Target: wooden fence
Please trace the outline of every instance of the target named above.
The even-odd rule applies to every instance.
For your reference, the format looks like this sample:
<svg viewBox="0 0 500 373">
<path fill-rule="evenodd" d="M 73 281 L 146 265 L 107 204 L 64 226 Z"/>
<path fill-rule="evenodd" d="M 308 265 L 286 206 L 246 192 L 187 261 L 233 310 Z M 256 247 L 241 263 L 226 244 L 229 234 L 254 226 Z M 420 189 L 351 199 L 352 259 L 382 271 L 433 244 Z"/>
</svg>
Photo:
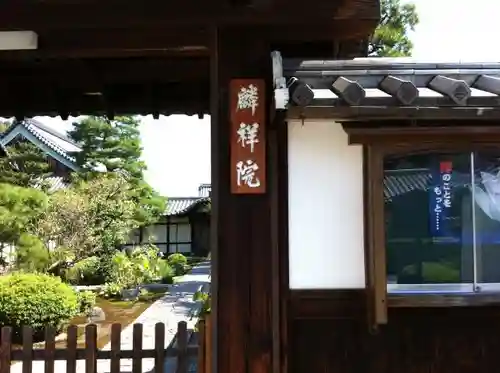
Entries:
<svg viewBox="0 0 500 373">
<path fill-rule="evenodd" d="M 132 359 L 132 373 L 142 373 L 142 358 L 154 358 L 154 373 L 164 373 L 165 359 L 171 357 L 177 357 L 176 373 L 189 373 L 189 358 L 197 357 L 201 361 L 198 352 L 198 346 L 189 345 L 189 333 L 186 322 L 179 322 L 175 342 L 166 348 L 165 343 L 165 326 L 162 322 L 155 325 L 155 349 L 144 349 L 142 344 L 143 340 L 143 324 L 133 324 L 132 350 L 121 350 L 121 336 L 122 328 L 120 324 L 113 324 L 111 328 L 111 350 L 101 350 L 97 348 L 97 326 L 93 324 L 85 326 L 85 348 L 79 348 L 77 344 L 78 336 L 78 329 L 75 325 L 68 326 L 66 348 L 56 348 L 56 331 L 50 327 L 45 330 L 45 348 L 37 348 L 33 346 L 33 331 L 31 327 L 22 327 L 22 345 L 13 345 L 13 330 L 9 327 L 1 327 L 0 352 L 0 373 L 10 373 L 13 362 L 22 361 L 22 373 L 32 373 L 33 369 L 32 362 L 37 361 L 44 361 L 44 373 L 55 373 L 54 366 L 55 361 L 60 360 L 66 361 L 66 373 L 76 373 L 76 366 L 77 360 L 85 360 L 85 373 L 97 373 L 97 360 L 105 359 L 110 361 L 110 373 L 120 373 L 120 359 Z M 198 371 L 203 373 L 203 368 Z"/>
<path fill-rule="evenodd" d="M 197 363 L 198 373 L 212 373 L 212 343 L 211 334 L 212 326 L 211 319 L 209 314 L 207 314 L 204 319 L 200 319 L 197 324 L 198 328 L 198 361 Z"/>
</svg>

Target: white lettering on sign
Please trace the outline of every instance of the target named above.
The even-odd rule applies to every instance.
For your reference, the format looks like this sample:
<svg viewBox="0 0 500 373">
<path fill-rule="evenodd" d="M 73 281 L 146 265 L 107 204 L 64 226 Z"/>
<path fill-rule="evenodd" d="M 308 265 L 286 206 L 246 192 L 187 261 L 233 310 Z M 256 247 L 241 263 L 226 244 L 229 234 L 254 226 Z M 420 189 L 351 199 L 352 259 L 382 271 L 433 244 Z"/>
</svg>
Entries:
<svg viewBox="0 0 500 373">
<path fill-rule="evenodd" d="M 251 109 L 252 111 L 252 116 L 255 115 L 255 111 L 259 104 L 258 87 L 252 84 L 247 87 L 242 87 L 238 93 L 237 107 L 236 110 L 240 110 Z"/>
<path fill-rule="evenodd" d="M 236 164 L 237 176 L 237 186 L 246 185 L 251 188 L 258 188 L 260 185 L 260 181 L 258 177 L 256 177 L 256 173 L 259 168 L 255 162 L 251 160 L 244 161 L 240 161 Z"/>
<path fill-rule="evenodd" d="M 238 137 L 238 143 L 240 143 L 242 147 L 246 147 L 248 145 L 250 148 L 250 152 L 253 153 L 255 144 L 259 142 L 258 136 L 259 124 L 257 123 L 250 124 L 240 123 L 240 127 L 237 131 Z"/>
</svg>

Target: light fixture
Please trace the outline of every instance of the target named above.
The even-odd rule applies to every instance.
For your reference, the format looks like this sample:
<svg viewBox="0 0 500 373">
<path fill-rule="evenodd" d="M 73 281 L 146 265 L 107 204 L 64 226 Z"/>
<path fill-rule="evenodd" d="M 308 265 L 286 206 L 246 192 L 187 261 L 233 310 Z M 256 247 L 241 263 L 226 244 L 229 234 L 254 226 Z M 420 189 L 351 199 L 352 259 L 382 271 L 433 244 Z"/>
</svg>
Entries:
<svg viewBox="0 0 500 373">
<path fill-rule="evenodd" d="M 33 31 L 0 31 L 0 51 L 25 50 L 33 50 L 38 49 L 38 35 Z"/>
</svg>

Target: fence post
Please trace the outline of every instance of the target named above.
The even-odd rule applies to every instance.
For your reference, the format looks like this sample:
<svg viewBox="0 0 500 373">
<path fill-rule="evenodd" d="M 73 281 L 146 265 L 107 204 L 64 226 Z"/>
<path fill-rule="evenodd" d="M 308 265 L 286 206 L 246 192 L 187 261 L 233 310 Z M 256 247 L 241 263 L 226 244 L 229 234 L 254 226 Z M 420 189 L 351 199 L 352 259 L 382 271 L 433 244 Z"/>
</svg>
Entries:
<svg viewBox="0 0 500 373">
<path fill-rule="evenodd" d="M 22 326 L 22 343 L 23 345 L 22 349 L 23 353 L 22 362 L 22 373 L 32 373 L 33 351 L 33 329 L 29 326 Z"/>
<path fill-rule="evenodd" d="M 133 324 L 133 352 L 132 369 L 132 373 L 142 373 L 142 353 L 143 331 L 143 324 Z"/>
<path fill-rule="evenodd" d="M 12 346 L 11 342 L 12 334 L 12 327 L 2 327 L 0 336 L 1 340 L 0 347 L 0 373 L 10 373 L 11 355 L 11 350 Z"/>
<path fill-rule="evenodd" d="M 77 355 L 77 349 L 78 329 L 76 325 L 70 325 L 67 330 L 67 339 L 66 346 L 67 350 L 66 369 L 66 373 L 76 373 Z"/>
<path fill-rule="evenodd" d="M 44 348 L 45 358 L 44 366 L 45 368 L 44 373 L 54 373 L 55 355 L 55 342 L 56 332 L 55 328 L 50 326 L 45 327 L 45 350 Z"/>
<path fill-rule="evenodd" d="M 163 373 L 165 364 L 165 323 L 156 323 L 155 328 L 155 368 L 154 373 Z"/>
<path fill-rule="evenodd" d="M 205 317 L 205 369 L 204 373 L 211 373 L 212 371 L 212 336 L 211 338 L 212 332 L 212 326 L 211 315 L 207 314 Z"/>
<path fill-rule="evenodd" d="M 113 323 L 111 327 L 111 350 L 110 369 L 110 373 L 119 373 L 121 368 L 120 367 L 120 358 L 121 340 L 121 336 L 122 328 L 121 324 Z"/>
<path fill-rule="evenodd" d="M 188 371 L 187 342 L 187 324 L 184 320 L 178 323 L 177 338 L 177 373 L 187 373 Z"/>
<path fill-rule="evenodd" d="M 90 324 L 85 327 L 85 373 L 96 373 L 97 369 L 97 326 L 94 324 Z"/>
<path fill-rule="evenodd" d="M 197 324 L 198 328 L 198 354 L 197 373 L 205 373 L 205 362 L 206 358 L 205 341 L 205 320 L 203 319 L 199 319 Z"/>
</svg>

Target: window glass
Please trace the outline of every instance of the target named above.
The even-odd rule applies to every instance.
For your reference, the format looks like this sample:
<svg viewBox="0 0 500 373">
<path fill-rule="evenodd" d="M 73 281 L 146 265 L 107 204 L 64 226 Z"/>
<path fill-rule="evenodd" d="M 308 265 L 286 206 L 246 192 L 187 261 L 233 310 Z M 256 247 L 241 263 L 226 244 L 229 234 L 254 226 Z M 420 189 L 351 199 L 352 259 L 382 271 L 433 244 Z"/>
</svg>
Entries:
<svg viewBox="0 0 500 373">
<path fill-rule="evenodd" d="M 191 251 L 191 244 L 189 243 L 187 244 L 178 244 L 177 251 L 181 253 L 190 253 Z"/>
<path fill-rule="evenodd" d="M 500 151 L 492 152 L 483 151 L 474 153 L 473 161 L 475 182 L 473 190 L 473 198 L 475 203 L 471 206 L 474 216 L 474 235 L 476 258 L 476 279 L 478 283 L 477 290 L 500 290 L 500 172 Z"/>
<path fill-rule="evenodd" d="M 159 225 L 151 225 L 146 227 L 145 230 L 143 237 L 143 241 L 146 242 L 156 243 L 157 242 L 166 242 L 167 240 L 167 236 L 166 225 L 162 225 L 158 224 Z"/>
<path fill-rule="evenodd" d="M 191 241 L 191 226 L 188 224 L 180 224 L 178 225 L 177 238 L 177 242 L 181 242 L 186 243 Z"/>
<path fill-rule="evenodd" d="M 384 161 L 384 188 L 388 291 L 473 291 L 474 269 L 472 191 L 473 178 L 471 153 L 450 154 L 442 153 L 427 153 L 393 157 L 386 157 Z"/>
</svg>

